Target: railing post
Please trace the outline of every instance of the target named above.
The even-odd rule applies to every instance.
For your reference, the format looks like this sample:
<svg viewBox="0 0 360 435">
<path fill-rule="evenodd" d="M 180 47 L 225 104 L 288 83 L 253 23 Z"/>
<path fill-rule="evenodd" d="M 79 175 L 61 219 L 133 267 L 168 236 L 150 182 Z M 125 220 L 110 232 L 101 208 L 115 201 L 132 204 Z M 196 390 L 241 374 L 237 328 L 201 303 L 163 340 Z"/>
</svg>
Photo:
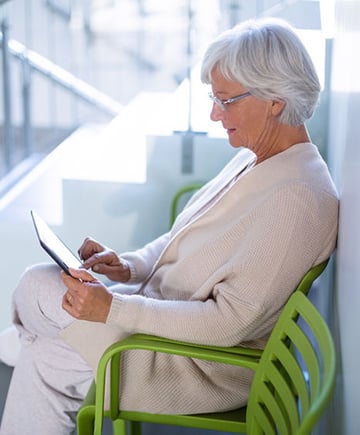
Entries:
<svg viewBox="0 0 360 435">
<path fill-rule="evenodd" d="M 11 97 L 10 66 L 9 61 L 8 38 L 8 27 L 7 20 L 4 18 L 1 23 L 2 41 L 1 40 L 2 60 L 3 82 L 3 94 L 4 116 L 4 153 L 6 169 L 9 170 L 11 169 L 11 152 L 13 144 L 13 135 L 11 111 Z"/>
<path fill-rule="evenodd" d="M 29 157 L 32 152 L 32 148 L 31 109 L 31 72 L 28 59 L 25 54 L 22 60 L 22 76 L 23 82 L 22 86 L 23 108 L 23 125 L 24 147 L 24 153 L 25 157 Z"/>
</svg>

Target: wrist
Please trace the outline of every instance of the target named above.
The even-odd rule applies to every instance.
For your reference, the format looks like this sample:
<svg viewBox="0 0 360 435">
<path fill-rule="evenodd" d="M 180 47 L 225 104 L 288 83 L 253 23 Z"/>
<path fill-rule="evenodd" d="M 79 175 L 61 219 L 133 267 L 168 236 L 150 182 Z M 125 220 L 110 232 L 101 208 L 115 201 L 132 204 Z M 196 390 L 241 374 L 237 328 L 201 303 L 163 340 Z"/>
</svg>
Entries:
<svg viewBox="0 0 360 435">
<path fill-rule="evenodd" d="M 130 265 L 128 261 L 121 259 L 122 270 L 121 277 L 121 282 L 125 283 L 131 280 L 132 275 L 132 271 Z"/>
<path fill-rule="evenodd" d="M 106 307 L 104 311 L 103 322 L 104 323 L 106 323 L 110 312 L 113 299 L 113 297 L 112 293 L 109 292 L 108 295 L 106 305 L 105 303 Z"/>
</svg>

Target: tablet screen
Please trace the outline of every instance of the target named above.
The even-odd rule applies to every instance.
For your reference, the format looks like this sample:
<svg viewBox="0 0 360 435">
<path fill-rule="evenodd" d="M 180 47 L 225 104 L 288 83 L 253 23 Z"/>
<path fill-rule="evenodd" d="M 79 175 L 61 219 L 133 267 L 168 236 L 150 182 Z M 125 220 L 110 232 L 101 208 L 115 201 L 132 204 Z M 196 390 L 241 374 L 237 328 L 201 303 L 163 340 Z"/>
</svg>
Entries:
<svg viewBox="0 0 360 435">
<path fill-rule="evenodd" d="M 40 216 L 33 210 L 31 210 L 31 214 L 36 231 L 40 244 L 43 248 L 51 257 L 65 272 L 69 274 L 68 268 L 71 267 L 76 269 L 80 267 L 82 263 L 75 254 L 70 251 L 70 250 L 50 228 Z"/>
</svg>

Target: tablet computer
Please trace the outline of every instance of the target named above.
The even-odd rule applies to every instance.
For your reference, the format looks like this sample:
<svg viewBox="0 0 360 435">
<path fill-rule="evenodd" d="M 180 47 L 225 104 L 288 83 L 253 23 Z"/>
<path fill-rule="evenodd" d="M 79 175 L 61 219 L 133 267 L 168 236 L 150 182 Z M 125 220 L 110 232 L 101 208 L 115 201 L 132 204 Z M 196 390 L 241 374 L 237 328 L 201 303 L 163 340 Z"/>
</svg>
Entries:
<svg viewBox="0 0 360 435">
<path fill-rule="evenodd" d="M 50 256 L 66 273 L 70 275 L 69 271 L 69 267 L 77 269 L 82 265 L 80 260 L 60 239 L 50 228 L 42 218 L 33 210 L 31 210 L 31 214 L 32 218 L 36 231 L 37 236 L 41 246 Z"/>
</svg>

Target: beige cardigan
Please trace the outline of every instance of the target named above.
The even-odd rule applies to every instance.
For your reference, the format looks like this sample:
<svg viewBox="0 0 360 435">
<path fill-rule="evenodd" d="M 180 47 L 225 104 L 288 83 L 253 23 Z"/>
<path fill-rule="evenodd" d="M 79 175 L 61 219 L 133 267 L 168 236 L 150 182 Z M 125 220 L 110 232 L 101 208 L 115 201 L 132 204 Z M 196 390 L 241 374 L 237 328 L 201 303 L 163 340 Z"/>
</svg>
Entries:
<svg viewBox="0 0 360 435">
<path fill-rule="evenodd" d="M 140 283 L 137 292 L 131 295 L 115 293 L 106 325 L 77 320 L 61 334 L 94 368 L 104 348 L 119 338 L 135 333 L 154 334 L 185 341 L 223 346 L 246 345 L 262 347 L 288 297 L 307 270 L 326 259 L 335 249 L 338 219 L 338 201 L 336 192 L 326 166 L 314 144 L 301 143 L 253 167 L 253 156 L 248 150 L 241 150 L 216 178 L 203 187 L 193 198 L 177 219 L 171 231 L 138 251 L 121 255 L 129 262 L 132 273 L 131 283 Z M 152 412 L 189 413 L 225 410 L 240 406 L 246 402 L 251 376 L 250 370 L 168 355 L 137 351 L 128 352 L 123 365 L 124 375 L 121 387 L 121 409 L 143 410 Z"/>
</svg>

